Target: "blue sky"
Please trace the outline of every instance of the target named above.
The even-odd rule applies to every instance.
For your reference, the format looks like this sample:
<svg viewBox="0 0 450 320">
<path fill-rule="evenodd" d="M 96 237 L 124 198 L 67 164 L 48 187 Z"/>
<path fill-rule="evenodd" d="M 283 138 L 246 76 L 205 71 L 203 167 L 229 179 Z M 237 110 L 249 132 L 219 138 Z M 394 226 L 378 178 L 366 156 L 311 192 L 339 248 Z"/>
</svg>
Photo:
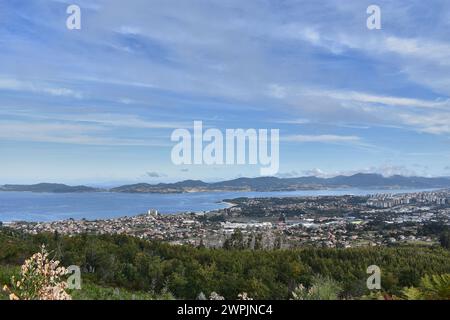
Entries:
<svg viewBox="0 0 450 320">
<path fill-rule="evenodd" d="M 450 3 L 446 1 L 394 1 L 192 0 L 187 1 L 159 0 L 103 0 L 93 1 L 12 0 L 0 2 L 0 183 L 30 183 L 42 181 L 109 184 L 143 181 L 154 182 L 187 179 L 217 180 L 259 175 L 259 166 L 244 165 L 226 166 L 174 166 L 170 160 L 171 132 L 177 128 L 191 128 L 194 120 L 202 120 L 205 126 L 220 128 L 278 128 L 281 136 L 279 176 L 319 175 L 328 176 L 358 172 L 433 176 L 450 175 Z M 82 12 L 82 30 L 66 29 L 66 7 L 71 4 L 80 5 Z M 382 30 L 368 30 L 366 7 L 375 3 L 381 7 Z"/>
</svg>

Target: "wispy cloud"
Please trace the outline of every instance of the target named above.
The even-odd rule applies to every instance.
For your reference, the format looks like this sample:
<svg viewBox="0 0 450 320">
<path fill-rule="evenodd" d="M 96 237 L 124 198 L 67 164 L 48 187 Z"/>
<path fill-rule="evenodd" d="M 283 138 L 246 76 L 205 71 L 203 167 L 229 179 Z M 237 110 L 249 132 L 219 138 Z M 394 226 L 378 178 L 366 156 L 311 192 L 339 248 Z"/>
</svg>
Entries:
<svg viewBox="0 0 450 320">
<path fill-rule="evenodd" d="M 35 123 L 16 121 L 0 121 L 0 139 L 7 141 L 41 142 L 54 143 L 72 144 L 85 145 L 112 146 L 167 146 L 167 144 L 153 140 L 118 138 L 109 136 L 109 131 L 104 128 L 96 126 L 79 124 L 55 123 Z"/>
<path fill-rule="evenodd" d="M 361 102 L 378 104 L 382 104 L 390 106 L 412 107 L 427 108 L 446 108 L 450 107 L 450 100 L 440 101 L 433 101 L 417 99 L 410 98 L 404 97 L 397 97 L 376 95 L 353 91 L 349 92 L 322 91 L 317 94 L 323 95 L 340 100 L 345 100 Z"/>
<path fill-rule="evenodd" d="M 446 109 L 450 107 L 450 99 L 444 99 L 428 100 L 397 96 L 388 96 L 372 94 L 364 92 L 341 90 L 309 89 L 290 87 L 284 87 L 278 84 L 274 85 L 273 84 L 269 86 L 269 94 L 274 97 L 282 99 L 286 98 L 297 99 L 304 97 L 318 97 L 332 99 L 338 101 L 343 101 L 358 102 L 372 104 L 380 104 L 388 106 L 410 107 L 425 108 Z M 272 91 L 272 86 L 276 86 L 278 91 L 282 91 L 283 95 L 274 94 Z"/>
<path fill-rule="evenodd" d="M 389 36 L 385 38 L 384 45 L 384 50 L 391 51 L 403 56 L 413 57 L 420 60 L 428 60 L 437 64 L 440 65 L 450 66 L 450 44 L 446 42 L 434 41 L 418 38 L 401 38 L 393 36 Z"/>
<path fill-rule="evenodd" d="M 396 175 L 409 176 L 418 176 L 417 172 L 403 165 L 398 165 L 384 164 L 379 166 L 374 166 L 363 168 L 356 168 L 352 170 L 334 171 L 330 171 L 324 170 L 317 168 L 302 171 L 302 175 L 307 176 L 314 176 L 324 178 L 328 178 L 338 176 L 340 175 L 347 176 L 353 175 L 358 173 L 375 174 L 379 174 L 388 177 Z M 425 171 L 420 173 L 423 175 L 426 175 Z"/>
<path fill-rule="evenodd" d="M 171 129 L 183 127 L 192 125 L 191 123 L 183 122 L 161 121 L 153 121 L 147 120 L 135 115 L 127 114 L 98 113 L 96 114 L 74 115 L 57 115 L 52 117 L 55 119 L 70 121 L 93 123 L 105 126 L 120 127 L 132 128 L 155 129 Z"/>
<path fill-rule="evenodd" d="M 133 114 L 123 113 L 71 113 L 49 113 L 51 114 L 38 113 L 34 110 L 29 108 L 24 108 L 26 109 L 13 111 L 8 109 L 0 110 L 0 115 L 20 117 L 31 121 L 36 120 L 57 121 L 61 122 L 80 123 L 95 125 L 99 128 L 104 127 L 115 127 L 149 129 L 173 129 L 183 127 L 192 126 L 193 123 L 181 121 L 177 122 L 168 120 L 149 120 Z"/>
<path fill-rule="evenodd" d="M 416 127 L 420 131 L 433 134 L 450 134 L 450 113 L 446 112 L 444 113 L 422 114 L 409 114 L 403 113 L 399 115 L 399 116 L 403 123 L 407 124 L 407 125 Z"/>
<path fill-rule="evenodd" d="M 357 136 L 351 136 L 335 135 L 326 134 L 322 135 L 289 135 L 282 138 L 283 141 L 298 142 L 308 142 L 329 143 L 348 143 L 352 144 L 361 142 L 361 138 Z"/>
<path fill-rule="evenodd" d="M 277 123 L 290 124 L 299 125 L 310 124 L 312 120 L 299 118 L 298 119 L 286 120 L 278 120 Z"/>
<path fill-rule="evenodd" d="M 29 81 L 23 81 L 15 79 L 10 78 L 0 77 L 0 90 L 4 90 L 21 91 L 34 93 L 41 94 L 45 94 L 58 97 L 59 96 L 66 97 L 70 97 L 80 99 L 83 97 L 83 93 L 74 90 L 62 87 L 54 86 L 46 84 Z"/>
</svg>

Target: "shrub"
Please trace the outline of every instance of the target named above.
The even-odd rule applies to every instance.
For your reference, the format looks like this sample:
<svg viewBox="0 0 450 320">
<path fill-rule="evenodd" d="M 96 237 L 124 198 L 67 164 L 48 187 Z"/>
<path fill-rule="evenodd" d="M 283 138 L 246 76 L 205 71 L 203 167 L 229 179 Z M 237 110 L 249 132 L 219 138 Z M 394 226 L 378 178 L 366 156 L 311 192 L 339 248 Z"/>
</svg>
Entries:
<svg viewBox="0 0 450 320">
<path fill-rule="evenodd" d="M 40 252 L 35 254 L 29 259 L 25 260 L 20 272 L 20 280 L 16 280 L 15 276 L 12 276 L 11 281 L 11 286 L 9 287 L 5 285 L 3 290 L 9 294 L 10 300 L 70 300 L 71 296 L 66 291 L 67 284 L 62 278 L 68 273 L 65 268 L 59 266 L 59 261 L 49 260 L 45 246 L 42 246 Z"/>
<path fill-rule="evenodd" d="M 342 289 L 339 283 L 332 279 L 320 276 L 313 277 L 313 282 L 312 286 L 308 289 L 301 284 L 292 292 L 293 300 L 338 300 Z"/>
</svg>

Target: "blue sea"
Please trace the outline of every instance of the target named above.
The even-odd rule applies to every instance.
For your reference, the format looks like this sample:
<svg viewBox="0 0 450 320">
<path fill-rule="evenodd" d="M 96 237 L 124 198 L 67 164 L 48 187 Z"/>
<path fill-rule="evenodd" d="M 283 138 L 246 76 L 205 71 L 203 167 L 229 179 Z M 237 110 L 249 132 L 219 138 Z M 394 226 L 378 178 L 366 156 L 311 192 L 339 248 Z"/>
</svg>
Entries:
<svg viewBox="0 0 450 320">
<path fill-rule="evenodd" d="M 132 194 L 104 192 L 100 193 L 70 193 L 66 194 L 19 192 L 0 192 L 0 221 L 4 222 L 21 221 L 36 221 L 43 222 L 70 219 L 81 219 L 85 218 L 89 220 L 104 219 L 126 216 L 130 216 L 145 213 L 150 209 L 156 209 L 163 214 L 173 214 L 183 212 L 200 212 L 223 208 L 229 206 L 221 200 L 242 197 L 278 197 L 332 195 L 363 195 L 379 193 L 401 193 L 426 190 L 408 190 L 400 189 L 390 190 L 335 189 L 331 190 L 307 190 L 287 192 L 214 192 L 171 194 Z"/>
</svg>

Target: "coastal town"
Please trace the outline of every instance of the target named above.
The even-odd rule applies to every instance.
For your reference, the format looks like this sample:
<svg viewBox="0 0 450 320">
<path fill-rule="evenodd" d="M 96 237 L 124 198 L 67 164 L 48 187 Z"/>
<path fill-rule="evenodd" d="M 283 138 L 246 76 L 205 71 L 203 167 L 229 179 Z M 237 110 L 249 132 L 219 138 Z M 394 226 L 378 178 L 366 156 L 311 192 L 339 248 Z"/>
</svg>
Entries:
<svg viewBox="0 0 450 320">
<path fill-rule="evenodd" d="M 134 216 L 103 220 L 68 220 L 42 223 L 30 222 L 14 222 L 7 224 L 9 228 L 32 234 L 47 232 L 68 235 L 87 234 L 124 234 L 146 239 L 163 241 L 175 244 L 185 244 L 210 247 L 222 247 L 230 244 L 230 239 L 238 239 L 240 247 L 251 248 L 288 248 L 305 246 L 324 247 L 347 247 L 392 245 L 404 243 L 433 244 L 438 242 L 436 228 L 447 228 L 450 224 L 450 190 L 393 194 L 376 194 L 364 196 L 319 196 L 272 198 L 240 198 L 223 200 L 230 204 L 228 208 L 206 212 L 189 212 L 181 214 L 160 214 L 156 209 L 151 209 L 146 213 Z"/>
</svg>

